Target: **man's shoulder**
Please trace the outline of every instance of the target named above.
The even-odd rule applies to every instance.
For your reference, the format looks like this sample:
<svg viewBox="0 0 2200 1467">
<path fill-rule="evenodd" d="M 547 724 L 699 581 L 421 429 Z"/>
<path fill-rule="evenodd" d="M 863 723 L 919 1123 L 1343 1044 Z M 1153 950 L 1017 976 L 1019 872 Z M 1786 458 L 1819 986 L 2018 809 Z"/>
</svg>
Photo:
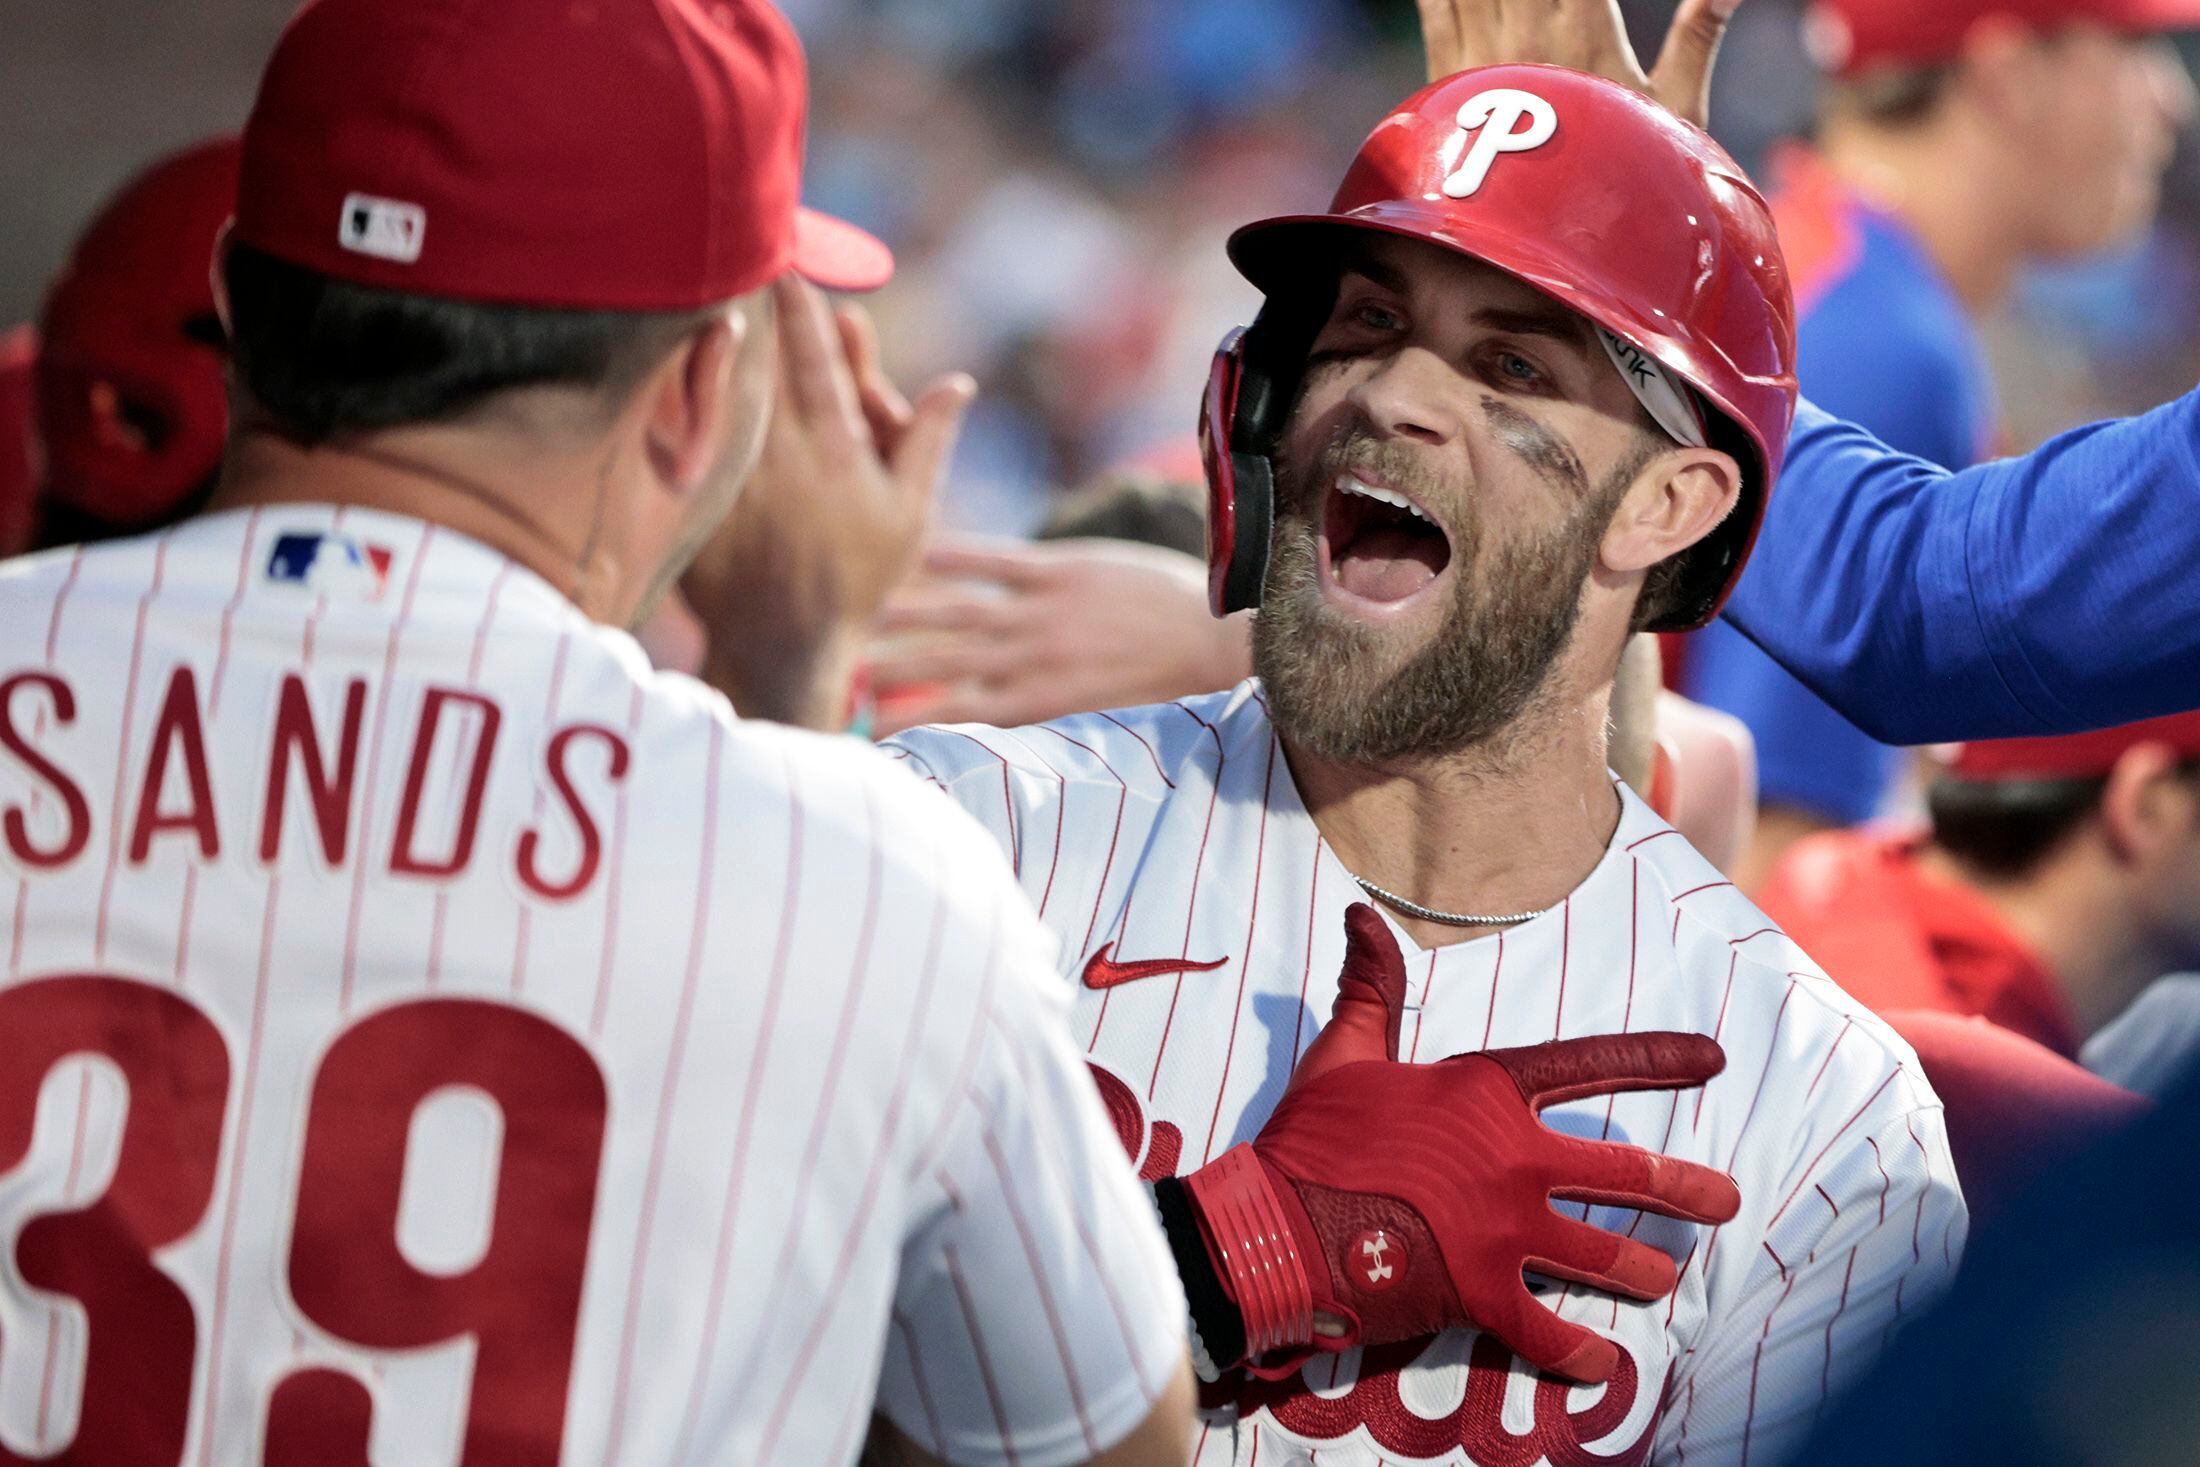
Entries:
<svg viewBox="0 0 2200 1467">
<path fill-rule="evenodd" d="M 1268 740 L 1270 724 L 1259 684 L 1250 680 L 1233 689 L 1153 705 L 1072 715 L 1045 723 L 1005 729 L 979 725 L 944 725 L 912 729 L 886 742 L 885 749 L 919 773 L 971 802 L 981 797 L 1008 800 L 1026 810 L 1058 799 L 1072 786 L 1095 784 L 1133 798 L 1159 803 L 1186 784 L 1210 778 L 1217 762 L 1251 739 Z"/>
<path fill-rule="evenodd" d="M 1832 980 L 1803 947 L 1680 835 L 1661 821 L 1634 837 L 1632 853 L 1641 865 L 1644 902 L 1655 900 L 1674 914 L 1666 925 L 1674 966 L 1717 992 L 1715 1027 L 1728 1053 L 1728 1068 L 1771 1090 L 1792 1089 L 1811 1104 L 1836 1103 L 1843 1094 L 1858 1100 L 1898 1075 L 1915 1104 L 1933 1103 L 1912 1050 L 1891 1027 Z"/>
</svg>

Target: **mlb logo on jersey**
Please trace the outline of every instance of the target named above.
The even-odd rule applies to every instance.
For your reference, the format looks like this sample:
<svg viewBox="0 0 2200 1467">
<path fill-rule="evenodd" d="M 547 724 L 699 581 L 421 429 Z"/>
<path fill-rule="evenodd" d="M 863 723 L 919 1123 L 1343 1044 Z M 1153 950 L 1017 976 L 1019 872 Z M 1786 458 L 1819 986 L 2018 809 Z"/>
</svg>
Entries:
<svg viewBox="0 0 2200 1467">
<path fill-rule="evenodd" d="M 386 547 L 362 543 L 346 535 L 331 533 L 288 532 L 277 538 L 266 569 L 269 581 L 296 585 L 321 597 L 362 601 L 379 600 L 387 587 L 392 554 Z"/>
</svg>

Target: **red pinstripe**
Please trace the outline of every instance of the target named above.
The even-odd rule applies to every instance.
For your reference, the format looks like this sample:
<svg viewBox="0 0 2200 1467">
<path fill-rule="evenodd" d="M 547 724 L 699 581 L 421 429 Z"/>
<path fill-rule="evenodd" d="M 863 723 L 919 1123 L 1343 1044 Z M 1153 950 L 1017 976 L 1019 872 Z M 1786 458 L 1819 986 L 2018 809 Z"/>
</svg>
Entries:
<svg viewBox="0 0 2200 1467">
<path fill-rule="evenodd" d="M 208 703 L 209 719 L 218 713 L 226 670 L 230 658 L 233 622 L 246 594 L 262 509 L 256 506 L 249 510 L 234 593 L 222 612 L 216 661 L 210 678 Z"/>
<path fill-rule="evenodd" d="M 802 863 L 803 804 L 795 768 L 790 759 L 784 765 L 788 804 L 788 851 L 783 865 L 786 881 L 772 967 L 758 1018 L 743 1098 L 734 1118 L 735 1136 L 723 1202 L 712 1276 L 707 1290 L 703 1334 L 705 1343 L 691 1387 L 680 1436 L 683 1445 L 691 1436 L 699 1410 L 703 1379 L 722 1308 L 749 1141 L 755 1125 L 771 1037 L 775 1033 L 796 925 Z"/>
<path fill-rule="evenodd" d="M 1625 849 L 1630 853 L 1653 841 L 1667 837 L 1678 835 L 1678 831 L 1671 828 L 1666 828 L 1640 838 L 1629 844 Z"/>
<path fill-rule="evenodd" d="M 916 1153 L 918 1159 L 907 1174 L 912 1180 L 935 1167 L 961 1118 L 961 1099 L 967 1092 L 983 1048 L 983 1041 L 991 1021 L 992 996 L 999 974 L 1001 950 L 1000 911 L 994 911 L 994 927 L 988 939 L 986 964 L 977 1002 L 972 1009 L 975 1017 L 953 1085 L 941 1093 L 951 1097 L 936 1122 L 932 1133 Z"/>
<path fill-rule="evenodd" d="M 1128 783 L 1097 750 L 1064 732 L 1052 723 L 1040 727 L 1089 754 L 1115 779 L 1119 787 L 1118 803 L 1107 853 L 1094 895 L 1093 909 L 1082 951 L 1088 953 L 1092 952 L 1092 941 L 1107 890 L 1108 882 L 1120 837 L 1122 824 L 1127 805 Z M 1057 842 L 1061 839 L 1058 825 Z"/>
<path fill-rule="evenodd" d="M 1705 891 L 1722 888 L 1731 888 L 1734 884 L 1729 881 L 1722 880 L 1714 882 L 1703 884 L 1673 896 L 1670 900 L 1677 903 L 1689 897 Z"/>
<path fill-rule="evenodd" d="M 998 1387 L 983 1340 L 981 1328 L 954 1248 L 950 1245 L 943 1250 L 945 1268 L 958 1301 L 971 1341 L 983 1388 L 993 1415 L 1003 1454 L 1011 1467 L 1018 1467 L 1019 1462 Z"/>
<path fill-rule="evenodd" d="M 1638 859 L 1631 863 L 1630 946 L 1626 1000 L 1623 1010 L 1622 1032 L 1630 1032 L 1632 1004 L 1635 990 L 1639 941 L 1641 867 Z M 1607 1108 L 1600 1139 L 1609 1139 L 1617 1098 L 1615 1094 L 1608 1097 Z"/>
<path fill-rule="evenodd" d="M 1891 1176 L 1885 1171 L 1876 1138 L 1867 1136 L 1866 1141 L 1872 1150 L 1875 1166 L 1882 1178 L 1882 1188 L 1879 1200 L 1879 1224 L 1883 1226 L 1886 1219 L 1886 1203 L 1891 1187 Z"/>
<path fill-rule="evenodd" d="M 1158 1397 L 1158 1388 L 1147 1384 L 1145 1364 L 1138 1357 L 1135 1334 L 1110 1272 L 1104 1263 L 1101 1251 L 1081 1209 L 1074 1206 L 1066 1210 L 1073 1219 L 1078 1236 L 1122 1334 L 1127 1358 L 1148 1402 Z M 1038 1078 L 1031 1072 L 1029 1047 L 1004 1032 L 1009 1055 L 1028 1093 L 1039 1093 Z M 1076 1190 L 1072 1181 L 1054 1170 L 1050 1153 L 1041 1151 L 1040 1164 L 1064 1196 L 1075 1198 Z"/>
<path fill-rule="evenodd" d="M 1234 1057 L 1234 1046 L 1243 1010 L 1244 995 L 1253 955 L 1253 938 L 1256 930 L 1265 854 L 1265 835 L 1279 742 L 1271 736 L 1262 796 L 1253 885 L 1248 904 L 1248 919 L 1237 996 L 1233 1006 L 1231 1024 L 1202 1161 L 1211 1160 L 1213 1143 Z M 1185 951 L 1188 956 L 1189 915 Z M 1158 1076 L 1159 1056 L 1157 1052 L 1156 1081 Z M 1166 1028 L 1162 1043 L 1166 1044 Z"/>
<path fill-rule="evenodd" d="M 600 956 L 597 992 L 591 1014 L 591 1035 L 599 1035 L 608 1013 L 609 983 L 616 947 L 623 893 L 623 868 L 628 824 L 629 786 L 622 780 L 614 793 L 612 837 L 608 854 L 605 894 L 604 939 Z M 636 683 L 631 693 L 626 732 L 630 748 L 638 742 L 645 700 L 643 685 Z"/>
<path fill-rule="evenodd" d="M 73 550 L 68 569 L 56 591 L 50 610 L 45 647 L 45 661 L 48 667 L 54 667 L 57 646 L 58 630 L 64 605 L 75 587 L 86 552 L 86 546 L 79 545 Z"/>
<path fill-rule="evenodd" d="M 1738 965 L 1738 953 L 1730 953 L 1729 971 L 1712 1037 L 1715 1042 L 1721 1038 Z M 1692 1129 L 1699 1126 L 1704 1101 L 1709 1089 L 1708 1085 L 1698 1090 L 1692 1125 Z"/>
<path fill-rule="evenodd" d="M 1210 790 L 1210 799 L 1199 852 L 1191 878 L 1180 958 L 1188 959 L 1190 934 L 1194 924 L 1199 884 L 1204 871 L 1204 858 L 1226 765 L 1226 754 L 1217 729 L 1178 703 L 1179 708 L 1205 728 L 1214 744 L 1216 759 Z M 1150 1103 L 1158 1086 L 1158 1075 L 1173 1025 L 1173 1020 L 1185 977 L 1180 972 L 1174 981 L 1170 1003 L 1156 1053 L 1146 1098 Z M 1097 1025 L 1093 1042 L 1097 1044 L 1098 1032 Z M 1271 759 L 1273 755 L 1273 736 L 1271 736 Z"/>
<path fill-rule="evenodd" d="M 1153 747 L 1143 735 L 1107 711 L 1100 711 L 1098 716 L 1126 732 L 1145 749 L 1154 766 L 1156 774 L 1162 779 L 1165 786 L 1173 790 L 1177 786 L 1168 775 Z"/>
<path fill-rule="evenodd" d="M 1806 1178 L 1815 1170 L 1835 1144 L 1877 1101 L 1901 1071 L 1897 1070 L 1889 1073 L 1872 1093 L 1826 1142 L 1805 1168 Z M 1768 1221 L 1768 1228 L 1779 1221 L 1800 1191 L 1803 1183 L 1798 1181 Z"/>
<path fill-rule="evenodd" d="M 1753 1431 L 1759 1373 L 1766 1343 L 1768 1339 L 1773 1320 L 1793 1290 L 1797 1278 L 1790 1275 L 1780 1298 L 1767 1314 L 1762 1334 L 1753 1359 L 1749 1396 L 1743 1431 L 1741 1467 L 1747 1467 L 1753 1442 Z"/>
<path fill-rule="evenodd" d="M 1765 1063 L 1750 1105 L 1737 1132 L 1729 1160 L 1724 1169 L 1731 1174 L 1738 1159 L 1738 1155 L 1761 1099 L 1778 1051 L 1778 1037 L 1798 980 L 1791 977 L 1767 1042 Z M 1707 1274 L 1710 1267 L 1710 1255 L 1720 1237 L 1723 1225 L 1714 1226 L 1705 1248 L 1705 1267 Z"/>
<path fill-rule="evenodd" d="M 1762 936 L 1781 934 L 1781 929 L 1776 926 L 1768 926 L 1756 930 L 1744 936 L 1730 939 L 1728 945 L 1738 947 Z"/>
<path fill-rule="evenodd" d="M 1009 1170 L 994 1134 L 992 1118 L 987 1115 L 982 1140 L 1003 1193 L 1003 1199 L 1031 1271 L 1038 1299 L 1062 1364 L 1072 1405 L 1088 1450 L 1097 1457 L 1101 1449 L 1094 1432 L 1068 1340 L 1040 1253 L 1011 1181 Z M 972 1096 L 976 1104 L 984 1111 L 983 1098 Z"/>
<path fill-rule="evenodd" d="M 1309 890 L 1305 964 L 1302 974 L 1297 1023 L 1295 1027 L 1290 1068 L 1294 1071 L 1304 1042 L 1305 1025 L 1308 1012 L 1307 997 L 1309 989 L 1314 942 L 1315 919 L 1319 910 L 1318 893 L 1325 842 L 1317 828 L 1312 861 L 1312 877 Z"/>
<path fill-rule="evenodd" d="M 1854 1024 L 1853 1016 L 1844 1021 L 1843 1026 L 1828 1049 L 1826 1055 L 1807 1090 L 1804 1099 L 1806 1103 L 1821 1081 L 1841 1043 Z"/>
<path fill-rule="evenodd" d="M 908 1366 L 912 1383 L 931 1434 L 931 1449 L 936 1456 L 947 1451 L 943 1427 L 923 1373 L 922 1354 L 909 1319 L 897 1308 L 891 1315 L 892 1324 L 903 1338 L 903 1358 Z"/>
<path fill-rule="evenodd" d="M 279 875 L 271 869 L 263 916 L 261 945 L 257 965 L 255 992 L 244 1069 L 239 1089 L 233 1151 L 225 1193 L 213 1308 L 210 1325 L 206 1398 L 201 1427 L 202 1453 L 210 1450 L 223 1376 L 221 1361 L 228 1286 L 238 1208 L 238 1198 L 244 1171 L 264 1025 L 270 964 L 279 894 Z"/>
<path fill-rule="evenodd" d="M 1047 877 L 1036 913 L 1043 920 L 1059 865 L 1068 799 L 1069 782 L 1067 776 L 1020 737 L 1010 734 L 1029 753 L 1057 779 L 1058 795 L 1056 799 L 1057 824 Z"/>
<path fill-rule="evenodd" d="M 1822 1185 L 1814 1183 L 1814 1186 L 1831 1210 L 1833 1217 L 1838 1218 L 1841 1210 L 1833 1197 L 1826 1191 Z"/>
<path fill-rule="evenodd" d="M 1022 873 L 1022 845 L 1020 825 L 1013 797 L 1010 776 L 1010 760 L 981 740 L 959 729 L 943 727 L 938 731 L 955 735 L 977 746 L 1000 764 L 1005 823 L 1010 842 L 1011 863 L 1020 881 Z"/>
<path fill-rule="evenodd" d="M 1564 1003 L 1570 960 L 1570 933 L 1571 895 L 1562 902 L 1561 965 L 1558 983 L 1553 1035 L 1554 1040 L 1562 1036 L 1564 1031 L 1563 1021 Z"/>
<path fill-rule="evenodd" d="M 367 758 L 361 778 L 362 792 L 359 809 L 359 853 L 354 876 L 339 989 L 339 1012 L 349 1014 L 356 973 L 358 931 L 366 876 L 370 863 L 363 854 L 370 849 L 374 791 L 389 708 L 394 699 L 394 682 L 402 634 L 411 617 L 414 598 L 437 527 L 426 524 L 415 549 L 399 611 L 387 639 L 381 689 L 376 708 Z"/>
<path fill-rule="evenodd" d="M 936 980 L 946 912 L 944 889 L 937 894 L 924 962 L 910 1006 L 911 1022 L 907 1025 L 894 1083 L 881 1118 L 870 1167 L 854 1208 L 831 1274 L 832 1283 L 813 1313 L 810 1328 L 796 1351 L 785 1390 L 769 1422 L 759 1450 L 759 1463 L 769 1461 L 789 1410 L 833 1316 L 854 1257 L 862 1241 L 900 1122 L 923 1031 L 921 1016 L 928 1012 L 928 998 Z M 690 1414 L 671 1460 L 683 1460 L 699 1394 L 691 1392 Z M 699 1390 L 714 1344 L 713 1334 L 705 1333 L 694 1389 Z"/>
<path fill-rule="evenodd" d="M 1502 972 L 1505 933 L 1501 930 L 1497 935 L 1496 958 L 1492 973 L 1490 997 L 1482 1048 L 1486 1051 L 1490 1046 L 1494 1030 L 1494 1018 Z"/>
<path fill-rule="evenodd" d="M 1437 953 L 1431 951 L 1421 999 L 1416 1008 L 1414 1034 L 1406 1057 L 1409 1062 L 1416 1062 L 1419 1042 L 1437 970 Z"/>
<path fill-rule="evenodd" d="M 1833 1354 L 1833 1332 L 1847 1305 L 1856 1261 L 1860 1246 L 1852 1246 L 1844 1274 L 1839 1302 L 1825 1329 L 1825 1354 L 1821 1375 L 1821 1393 L 1817 1409 L 1822 1412 L 1830 1393 L 1830 1371 Z"/>
<path fill-rule="evenodd" d="M 121 828 L 124 814 L 124 786 L 127 774 L 143 648 L 150 603 L 159 593 L 163 584 L 166 551 L 177 530 L 172 527 L 160 536 L 155 549 L 154 569 L 150 585 L 139 599 L 124 695 L 110 813 L 110 843 L 95 924 L 94 962 L 104 964 L 110 907 L 122 852 Z"/>
<path fill-rule="evenodd" d="M 695 906 L 687 962 L 674 1020 L 641 1202 L 635 1249 L 627 1287 L 628 1305 L 622 1330 L 620 1354 L 606 1439 L 610 1461 L 616 1461 L 624 1444 L 622 1434 L 642 1300 L 649 1242 L 665 1150 L 684 1059 L 696 989 L 698 985 L 714 893 L 712 889 L 720 818 L 720 769 L 727 734 L 724 723 L 713 720 L 706 766 L 701 845 L 697 868 Z"/>
</svg>

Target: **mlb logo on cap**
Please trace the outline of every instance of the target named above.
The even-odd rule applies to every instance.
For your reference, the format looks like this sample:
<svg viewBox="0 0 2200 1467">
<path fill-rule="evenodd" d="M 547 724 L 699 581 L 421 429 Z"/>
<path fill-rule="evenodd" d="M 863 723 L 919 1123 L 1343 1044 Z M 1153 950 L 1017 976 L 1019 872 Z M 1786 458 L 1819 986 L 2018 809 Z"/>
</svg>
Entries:
<svg viewBox="0 0 2200 1467">
<path fill-rule="evenodd" d="M 339 236 L 341 247 L 357 253 L 406 264 L 417 262 L 421 253 L 426 221 L 425 210 L 416 205 L 353 192 L 344 199 Z"/>
<path fill-rule="evenodd" d="M 345 534 L 286 532 L 277 537 L 266 568 L 269 581 L 294 585 L 318 595 L 334 599 L 378 601 L 386 589 L 393 553 L 386 547 L 358 542 Z"/>
</svg>

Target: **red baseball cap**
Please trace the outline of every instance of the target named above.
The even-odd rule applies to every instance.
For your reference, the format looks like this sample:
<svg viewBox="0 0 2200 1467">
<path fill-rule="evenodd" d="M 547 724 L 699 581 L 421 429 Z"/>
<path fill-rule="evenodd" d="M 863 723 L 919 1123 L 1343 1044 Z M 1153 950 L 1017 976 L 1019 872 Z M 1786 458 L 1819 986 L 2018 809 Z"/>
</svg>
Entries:
<svg viewBox="0 0 2200 1467">
<path fill-rule="evenodd" d="M 1805 16 L 1805 37 L 1811 54 L 1826 71 L 1851 76 L 1881 65 L 1921 65 L 1954 59 L 1974 25 L 1988 18 L 2005 17 L 2043 31 L 2078 22 L 2090 22 L 2117 30 L 2142 35 L 2200 26 L 2200 0 L 1813 0 Z"/>
<path fill-rule="evenodd" d="M 47 456 L 43 496 L 118 529 L 141 528 L 171 520 L 219 467 L 227 424 L 225 362 L 210 275 L 217 237 L 235 209 L 240 151 L 236 137 L 219 137 L 161 159 L 131 179 L 88 225 L 46 296 L 40 320 L 43 340 L 36 367 L 38 427 Z"/>
<path fill-rule="evenodd" d="M 268 66 L 247 128 L 236 238 L 287 262 L 360 284 L 458 300 L 566 308 L 647 311 L 692 310 L 743 295 L 792 270 L 831 290 L 876 289 L 893 273 L 887 247 L 853 226 L 798 206 L 807 87 L 801 47 L 785 18 L 765 0 L 312 0 L 289 23 Z"/>
<path fill-rule="evenodd" d="M 1990 782 L 2095 778 L 2107 775 L 2126 751 L 2142 744 L 2164 744 L 2184 758 L 2200 758 L 2200 711 L 2066 737 L 1984 741 L 1944 746 L 1937 752 L 1948 775 L 1968 782 Z"/>
</svg>

